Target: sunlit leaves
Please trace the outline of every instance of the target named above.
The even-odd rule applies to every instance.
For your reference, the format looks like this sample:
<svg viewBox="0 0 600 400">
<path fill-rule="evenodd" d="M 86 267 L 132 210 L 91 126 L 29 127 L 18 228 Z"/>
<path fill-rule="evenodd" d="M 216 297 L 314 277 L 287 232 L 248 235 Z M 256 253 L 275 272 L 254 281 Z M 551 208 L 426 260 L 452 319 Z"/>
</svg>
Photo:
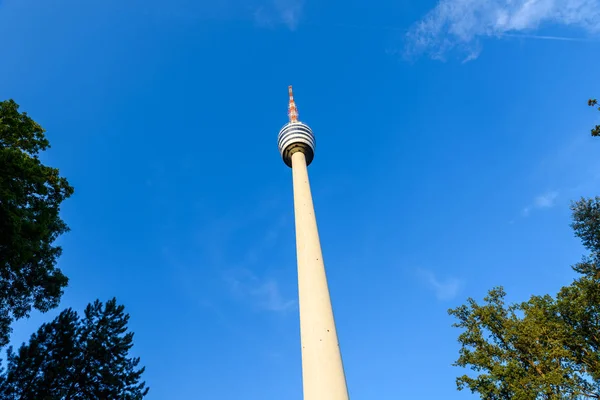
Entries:
<svg viewBox="0 0 600 400">
<path fill-rule="evenodd" d="M 536 400 L 541 399 L 579 399 L 600 398 L 600 277 L 598 266 L 600 250 L 600 197 L 593 199 L 582 199 L 572 205 L 574 231 L 591 253 L 572 268 L 582 275 L 570 285 L 563 287 L 556 296 L 533 296 L 526 302 L 506 305 L 504 288 L 499 287 L 491 289 L 481 305 L 473 299 L 468 299 L 466 304 L 448 311 L 458 321 L 453 325 L 462 330 L 458 340 L 461 346 L 458 360 L 453 365 L 471 369 L 472 373 L 457 377 L 458 390 L 468 389 L 486 399 Z"/>
</svg>

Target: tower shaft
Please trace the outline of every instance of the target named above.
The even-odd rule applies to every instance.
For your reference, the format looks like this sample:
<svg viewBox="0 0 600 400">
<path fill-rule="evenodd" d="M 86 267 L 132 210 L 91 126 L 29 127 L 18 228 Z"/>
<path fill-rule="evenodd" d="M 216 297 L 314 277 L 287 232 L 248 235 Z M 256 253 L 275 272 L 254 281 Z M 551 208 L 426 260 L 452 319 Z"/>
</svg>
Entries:
<svg viewBox="0 0 600 400">
<path fill-rule="evenodd" d="M 349 398 L 327 281 L 312 198 L 308 176 L 306 155 L 301 151 L 296 151 L 292 155 L 293 184 L 298 276 L 303 385 L 304 400 L 345 400 Z"/>
</svg>

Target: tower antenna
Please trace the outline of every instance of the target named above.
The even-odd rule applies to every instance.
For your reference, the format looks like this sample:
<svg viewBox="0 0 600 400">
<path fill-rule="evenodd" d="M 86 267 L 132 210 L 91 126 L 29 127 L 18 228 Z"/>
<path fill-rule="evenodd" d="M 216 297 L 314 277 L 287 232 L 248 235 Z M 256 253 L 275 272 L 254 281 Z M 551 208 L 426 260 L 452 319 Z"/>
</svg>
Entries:
<svg viewBox="0 0 600 400">
<path fill-rule="evenodd" d="M 289 89 L 289 99 L 288 114 L 290 123 L 294 123 L 298 122 L 298 112 L 294 99 L 293 95 L 292 86 L 290 85 L 288 89 Z"/>
</svg>

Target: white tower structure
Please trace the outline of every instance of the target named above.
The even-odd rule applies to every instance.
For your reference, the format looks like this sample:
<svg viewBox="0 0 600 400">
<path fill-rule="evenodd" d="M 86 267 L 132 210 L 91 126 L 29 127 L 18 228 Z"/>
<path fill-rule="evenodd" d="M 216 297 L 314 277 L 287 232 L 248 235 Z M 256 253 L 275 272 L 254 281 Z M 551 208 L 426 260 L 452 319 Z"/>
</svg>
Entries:
<svg viewBox="0 0 600 400">
<path fill-rule="evenodd" d="M 279 131 L 278 142 L 279 150 L 286 165 L 292 168 L 298 278 L 303 390 L 304 400 L 345 400 L 349 398 L 327 281 L 307 170 L 314 157 L 315 147 L 315 139 L 311 128 L 298 120 L 298 113 L 290 85 L 289 90 L 289 122 Z"/>
</svg>

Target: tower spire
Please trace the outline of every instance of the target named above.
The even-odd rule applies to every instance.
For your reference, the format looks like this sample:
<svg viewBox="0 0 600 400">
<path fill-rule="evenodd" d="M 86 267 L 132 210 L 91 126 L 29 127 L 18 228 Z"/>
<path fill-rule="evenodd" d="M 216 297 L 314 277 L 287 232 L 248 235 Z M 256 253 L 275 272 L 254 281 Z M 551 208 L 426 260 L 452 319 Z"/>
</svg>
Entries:
<svg viewBox="0 0 600 400">
<path fill-rule="evenodd" d="M 298 112 L 294 99 L 293 95 L 292 86 L 290 85 L 288 89 L 289 89 L 289 99 L 288 114 L 290 123 L 294 123 L 298 122 Z"/>
</svg>

